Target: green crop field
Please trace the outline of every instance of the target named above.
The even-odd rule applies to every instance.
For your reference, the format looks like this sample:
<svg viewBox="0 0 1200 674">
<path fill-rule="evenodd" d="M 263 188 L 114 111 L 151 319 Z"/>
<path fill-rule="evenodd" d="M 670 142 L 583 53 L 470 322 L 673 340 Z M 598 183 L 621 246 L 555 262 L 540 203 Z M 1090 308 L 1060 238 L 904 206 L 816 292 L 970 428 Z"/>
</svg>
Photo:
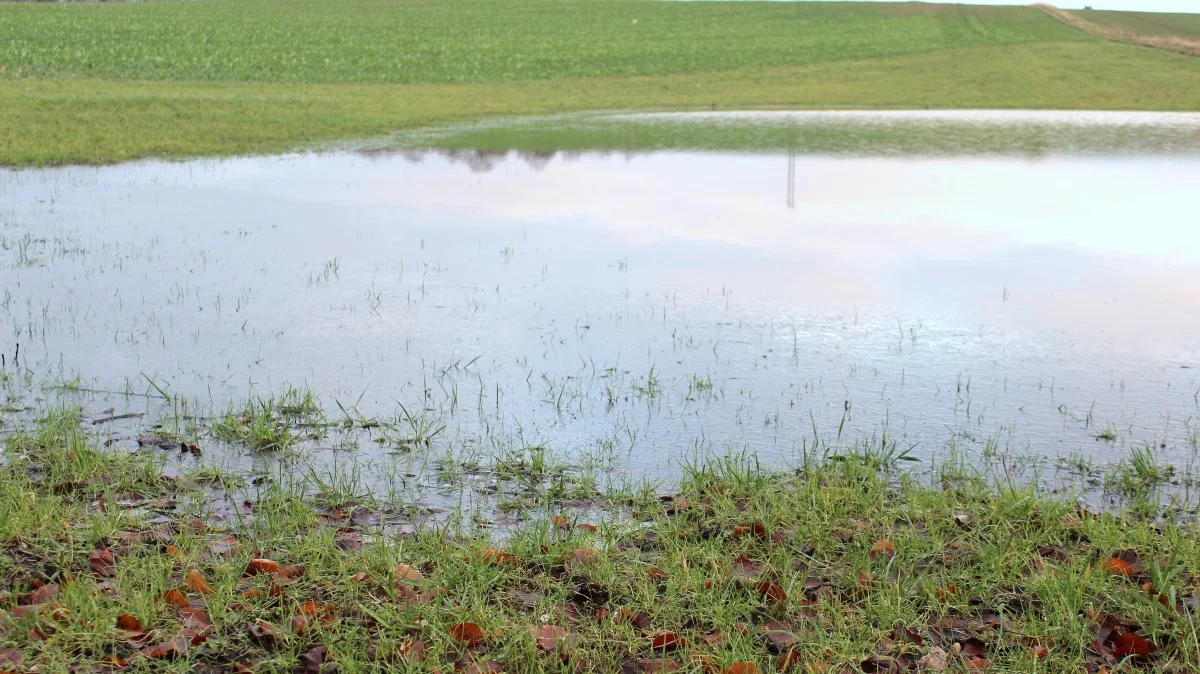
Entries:
<svg viewBox="0 0 1200 674">
<path fill-rule="evenodd" d="M 1200 110 L 1200 59 L 1104 41 L 1028 7 L 983 7 L 903 3 L 654 2 L 645 0 L 521 0 L 414 2 L 391 0 L 293 0 L 259 1 L 198 0 L 191 2 L 69 4 L 0 2 L 0 116 L 6 128 L 0 139 L 0 165 L 108 162 L 147 156 L 170 157 L 272 152 L 479 117 L 588 110 L 783 107 L 1012 107 L 1171 110 Z"/>
<path fill-rule="evenodd" d="M 1176 37 L 1192 39 L 1200 39 L 1200 14 L 1156 13 L 1120 11 L 1076 11 L 1075 14 L 1105 28 L 1122 30 L 1148 36 L 1169 37 Z"/>
<path fill-rule="evenodd" d="M 58 5 L 19 4 L 0 7 L 0 66 L 15 77 L 94 77 L 118 79 L 303 82 L 468 82 L 624 75 L 646 75 L 884 57 L 972 46 L 1082 40 L 1086 37 L 1030 8 L 792 3 L 666 3 L 637 1 L 405 2 L 299 0 L 234 2 L 208 0 L 193 2 Z"/>
</svg>

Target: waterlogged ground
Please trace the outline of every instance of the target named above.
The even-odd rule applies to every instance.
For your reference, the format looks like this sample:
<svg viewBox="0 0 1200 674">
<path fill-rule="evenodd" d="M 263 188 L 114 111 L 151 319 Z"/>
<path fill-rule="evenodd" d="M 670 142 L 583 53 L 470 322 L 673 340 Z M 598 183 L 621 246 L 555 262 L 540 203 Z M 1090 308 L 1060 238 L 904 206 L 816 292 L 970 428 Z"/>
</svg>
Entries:
<svg viewBox="0 0 1200 674">
<path fill-rule="evenodd" d="M 11 430 L 49 405 L 75 403 L 118 450 L 185 442 L 182 465 L 269 470 L 280 461 L 255 424 L 286 430 L 294 466 L 342 466 L 368 490 L 434 493 L 463 485 L 503 501 L 502 478 L 555 475 L 546 465 L 575 467 L 563 497 L 584 497 L 607 483 L 674 478 L 681 463 L 734 451 L 780 467 L 849 448 L 934 462 L 953 452 L 989 462 L 1000 475 L 1052 485 L 1068 471 L 1087 480 L 1103 465 L 1169 465 L 1188 475 L 1200 433 L 1200 239 L 1193 190 L 1200 177 L 1200 115 L 856 114 L 840 129 L 829 114 L 749 113 L 728 118 L 661 115 L 466 127 L 406 140 L 428 148 L 0 172 L 0 271 L 5 422 Z"/>
</svg>

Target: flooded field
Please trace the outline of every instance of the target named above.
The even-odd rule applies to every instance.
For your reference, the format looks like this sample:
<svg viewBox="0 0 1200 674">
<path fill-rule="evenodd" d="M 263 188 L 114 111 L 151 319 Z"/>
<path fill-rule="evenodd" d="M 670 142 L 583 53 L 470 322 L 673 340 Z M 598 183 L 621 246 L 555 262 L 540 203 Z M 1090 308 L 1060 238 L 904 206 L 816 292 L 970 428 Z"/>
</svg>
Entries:
<svg viewBox="0 0 1200 674">
<path fill-rule="evenodd" d="M 865 115 L 839 137 L 830 114 L 747 113 L 736 117 L 629 116 L 564 130 L 561 120 L 516 127 L 473 127 L 408 139 L 409 149 L 0 172 L 0 272 L 5 420 L 10 428 L 54 404 L 75 404 L 118 447 L 199 445 L 181 464 L 269 470 L 283 445 L 318 464 L 357 464 L 373 489 L 429 489 L 474 479 L 481 492 L 507 469 L 527 473 L 552 460 L 599 481 L 671 480 L 683 462 L 739 451 L 778 467 L 851 449 L 930 462 L 949 453 L 996 461 L 1016 478 L 1054 483 L 1056 472 L 1119 463 L 1136 450 L 1183 469 L 1192 466 L 1200 434 L 1200 240 L 1194 188 L 1200 180 L 1200 116 L 1029 117 L 1029 113 Z M 256 443 L 258 413 L 272 432 L 288 434 L 279 448 Z M 921 145 L 909 131 L 944 140 Z"/>
</svg>

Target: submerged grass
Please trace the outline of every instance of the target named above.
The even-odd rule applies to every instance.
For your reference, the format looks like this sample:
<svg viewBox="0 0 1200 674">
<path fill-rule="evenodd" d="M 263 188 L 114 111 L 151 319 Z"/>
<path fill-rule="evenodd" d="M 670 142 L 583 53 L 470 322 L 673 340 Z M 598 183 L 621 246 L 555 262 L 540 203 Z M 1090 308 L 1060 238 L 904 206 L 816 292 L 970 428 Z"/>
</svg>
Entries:
<svg viewBox="0 0 1200 674">
<path fill-rule="evenodd" d="M 379 522 L 405 507 L 355 496 L 351 476 L 314 485 L 281 474 L 242 493 L 204 491 L 188 479 L 168 479 L 144 456 L 103 454 L 89 445 L 73 411 L 56 413 L 6 442 L 0 497 L 0 663 L 8 669 L 69 670 L 317 672 L 427 671 L 588 672 L 633 671 L 964 671 L 1121 671 L 1135 666 L 1181 672 L 1200 668 L 1200 646 L 1194 626 L 1200 580 L 1200 536 L 1191 525 L 1085 512 L 1069 499 L 1047 497 L 1028 488 L 995 488 L 952 463 L 930 478 L 879 470 L 849 456 L 789 473 L 765 473 L 752 461 L 730 457 L 689 470 L 678 493 L 633 495 L 601 522 L 552 511 L 525 521 L 499 541 L 450 521 L 403 535 Z"/>
<path fill-rule="evenodd" d="M 278 397 L 264 398 L 253 396 L 239 409 L 231 410 L 212 424 L 211 431 L 215 438 L 224 442 L 241 444 L 257 452 L 279 452 L 288 450 L 303 438 L 306 430 L 312 433 L 323 433 L 329 425 L 316 401 L 314 394 L 308 389 L 289 388 Z"/>
<path fill-rule="evenodd" d="M 625 1 L 396 3 L 359 1 L 333 6 L 311 0 L 238 3 L 210 0 L 192 3 L 113 3 L 98 5 L 0 5 L 0 111 L 8 131 L 0 139 L 0 165 L 103 163 L 149 156 L 170 157 L 273 152 L 480 117 L 621 109 L 722 109 L 756 107 L 888 107 L 1200 110 L 1200 65 L 1188 57 L 1099 40 L 1031 8 L 869 3 L 655 3 Z"/>
</svg>

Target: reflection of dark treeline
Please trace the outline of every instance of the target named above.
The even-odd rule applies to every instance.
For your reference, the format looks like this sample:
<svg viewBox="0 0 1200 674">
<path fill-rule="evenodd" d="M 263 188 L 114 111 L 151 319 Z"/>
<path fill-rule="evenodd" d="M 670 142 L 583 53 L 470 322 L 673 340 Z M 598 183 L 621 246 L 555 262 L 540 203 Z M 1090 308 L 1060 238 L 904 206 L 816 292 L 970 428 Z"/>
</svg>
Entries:
<svg viewBox="0 0 1200 674">
<path fill-rule="evenodd" d="M 443 149 L 423 150 L 407 149 L 401 150 L 381 149 L 359 151 L 360 155 L 369 158 L 387 158 L 399 156 L 412 163 L 422 163 L 427 156 L 442 157 L 455 164 L 464 164 L 477 173 L 490 172 L 513 155 L 520 158 L 535 171 L 541 171 L 556 158 L 569 162 L 588 154 L 595 156 L 605 156 L 615 153 L 605 152 L 560 151 L 527 151 L 458 149 Z M 628 152 L 617 153 L 628 160 L 640 153 Z"/>
</svg>

